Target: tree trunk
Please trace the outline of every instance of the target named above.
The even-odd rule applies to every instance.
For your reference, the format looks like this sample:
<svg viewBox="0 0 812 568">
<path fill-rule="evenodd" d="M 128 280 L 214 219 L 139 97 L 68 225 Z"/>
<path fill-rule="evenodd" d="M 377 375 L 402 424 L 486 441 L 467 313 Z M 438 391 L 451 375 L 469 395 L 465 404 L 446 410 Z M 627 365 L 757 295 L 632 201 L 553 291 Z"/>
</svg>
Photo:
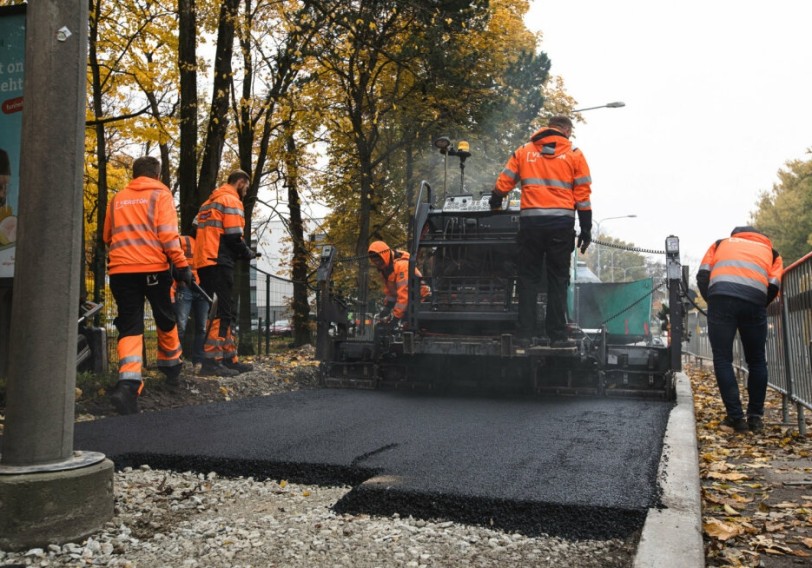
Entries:
<svg viewBox="0 0 812 568">
<path fill-rule="evenodd" d="M 201 199 L 197 192 L 196 176 L 197 166 L 197 134 L 198 120 L 197 111 L 196 10 L 195 0 L 178 0 L 179 37 L 178 58 L 180 86 L 179 135 L 180 139 L 179 162 L 177 173 L 179 188 L 181 212 L 180 219 L 181 232 L 188 235 L 191 230 L 192 222 L 205 198 Z"/>
<path fill-rule="evenodd" d="M 98 53 L 99 16 L 101 13 L 100 0 L 90 3 L 89 54 L 89 59 L 91 75 L 93 115 L 97 122 L 95 126 L 97 163 L 98 167 L 97 193 L 97 221 L 92 263 L 94 286 L 93 296 L 94 302 L 100 303 L 104 300 L 106 265 L 106 246 L 103 239 L 103 231 L 108 201 L 106 141 L 104 123 L 99 120 L 103 117 L 103 95 L 101 91 L 101 77 Z"/>
<path fill-rule="evenodd" d="M 158 143 L 162 166 L 161 173 L 161 182 L 169 188 L 171 185 L 171 162 L 169 148 L 165 142 Z M 160 125 L 161 119 L 161 113 L 157 98 L 154 92 L 146 90 L 144 92 L 150 107 L 150 112 L 156 122 Z"/>
<path fill-rule="evenodd" d="M 232 80 L 232 61 L 236 19 L 239 0 L 224 0 L 221 5 L 214 67 L 213 71 L 214 75 L 211 108 L 205 144 L 203 152 L 197 189 L 197 202 L 202 203 L 216 186 L 228 122 L 229 96 Z"/>
<path fill-rule="evenodd" d="M 307 262 L 308 254 L 305 244 L 304 226 L 302 218 L 300 198 L 298 191 L 299 182 L 298 151 L 294 136 L 290 131 L 287 137 L 285 159 L 287 178 L 286 178 L 288 205 L 290 213 L 290 229 L 293 242 L 292 274 L 293 286 L 293 300 L 292 304 L 293 318 L 293 340 L 296 347 L 310 343 L 311 337 L 309 322 L 310 310 L 308 300 L 307 276 L 308 270 Z"/>
</svg>

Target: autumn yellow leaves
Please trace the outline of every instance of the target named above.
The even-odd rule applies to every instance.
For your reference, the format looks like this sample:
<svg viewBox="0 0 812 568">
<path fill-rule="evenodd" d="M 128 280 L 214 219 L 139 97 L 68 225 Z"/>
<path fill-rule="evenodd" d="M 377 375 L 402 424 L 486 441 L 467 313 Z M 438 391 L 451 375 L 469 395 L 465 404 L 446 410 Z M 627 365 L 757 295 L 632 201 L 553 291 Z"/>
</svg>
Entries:
<svg viewBox="0 0 812 568">
<path fill-rule="evenodd" d="M 706 559 L 708 566 L 758 566 L 769 558 L 776 562 L 783 556 L 791 566 L 797 561 L 812 563 L 812 442 L 799 436 L 793 425 L 782 425 L 780 394 L 770 391 L 767 399 L 764 431 L 760 433 L 736 433 L 730 428 L 719 425 L 724 412 L 713 375 L 705 370 L 688 370 L 694 394 L 703 506 L 703 525 Z"/>
</svg>

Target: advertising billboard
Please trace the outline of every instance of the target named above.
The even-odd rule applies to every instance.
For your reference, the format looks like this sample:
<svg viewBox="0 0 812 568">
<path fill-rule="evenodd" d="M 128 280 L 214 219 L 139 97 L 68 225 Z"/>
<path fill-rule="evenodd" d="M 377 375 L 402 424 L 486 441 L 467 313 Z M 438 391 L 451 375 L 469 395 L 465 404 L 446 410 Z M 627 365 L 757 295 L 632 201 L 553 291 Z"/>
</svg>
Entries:
<svg viewBox="0 0 812 568">
<path fill-rule="evenodd" d="M 16 245 L 17 219 L 20 190 L 20 153 L 22 126 L 24 62 L 25 58 L 25 5 L 0 7 L 0 282 L 13 277 Z"/>
</svg>

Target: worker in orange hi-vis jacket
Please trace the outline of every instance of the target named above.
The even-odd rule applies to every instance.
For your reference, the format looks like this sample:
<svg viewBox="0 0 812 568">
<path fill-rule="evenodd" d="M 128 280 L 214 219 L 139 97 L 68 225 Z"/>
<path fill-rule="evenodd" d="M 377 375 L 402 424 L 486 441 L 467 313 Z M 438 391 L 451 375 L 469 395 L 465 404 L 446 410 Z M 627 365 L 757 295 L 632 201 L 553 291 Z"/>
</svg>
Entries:
<svg viewBox="0 0 812 568">
<path fill-rule="evenodd" d="M 208 326 L 208 331 L 204 347 L 204 358 L 200 374 L 206 376 L 228 376 L 252 370 L 252 365 L 238 361 L 232 326 L 235 317 L 233 301 L 234 268 L 237 261 L 255 259 L 260 255 L 249 248 L 243 237 L 245 226 L 243 200 L 250 185 L 250 177 L 243 170 L 236 170 L 229 175 L 226 183 L 212 192 L 209 198 L 201 207 L 198 214 L 198 226 L 193 264 L 200 279 L 201 286 L 211 298 L 216 292 L 218 299 L 217 313 Z"/>
<path fill-rule="evenodd" d="M 783 272 L 783 260 L 768 237 L 752 226 L 740 226 L 733 229 L 729 238 L 720 239 L 711 245 L 703 258 L 696 277 L 697 285 L 708 306 L 708 336 L 712 350 L 714 371 L 726 414 L 720 423 L 739 432 L 747 431 L 760 432 L 763 428 L 764 403 L 768 384 L 768 370 L 766 356 L 766 345 L 768 330 L 767 307 L 779 294 Z M 748 401 L 746 413 L 742 406 L 738 384 L 733 367 L 733 344 L 738 332 L 748 369 L 747 391 Z"/>
<path fill-rule="evenodd" d="M 405 317 L 408 304 L 408 272 L 410 255 L 407 251 L 393 250 L 383 241 L 375 241 L 368 247 L 368 254 L 370 261 L 378 270 L 383 280 L 384 306 L 379 315 L 380 321 L 384 323 L 397 324 Z M 430 287 L 421 280 L 421 299 L 427 299 L 431 294 Z M 422 280 L 422 275 L 419 270 L 415 269 L 415 276 Z"/>
<path fill-rule="evenodd" d="M 181 350 L 170 294 L 173 277 L 169 263 L 175 266 L 174 278 L 189 285 L 192 280 L 192 271 L 179 244 L 177 215 L 171 191 L 160 181 L 161 163 L 155 157 L 145 156 L 135 160 L 133 164 L 133 180 L 110 200 L 106 214 L 103 238 L 108 247 L 108 272 L 110 276 L 110 285 L 117 307 L 115 322 L 118 333 L 119 378 L 111 396 L 114 407 L 121 414 L 138 413 L 138 397 L 143 390 L 142 365 L 145 299 L 150 303 L 158 331 L 158 349 L 157 364 L 170 383 L 176 383 L 181 369 Z"/>
<path fill-rule="evenodd" d="M 571 258 L 576 242 L 574 226 L 577 214 L 580 228 L 577 245 L 583 254 L 591 242 L 592 211 L 591 206 L 591 174 L 583 153 L 572 145 L 570 139 L 573 129 L 573 122 L 567 116 L 554 116 L 549 120 L 548 125 L 537 131 L 528 142 L 513 152 L 497 179 L 489 202 L 492 209 L 500 210 L 504 198 L 518 183 L 521 188 L 521 205 L 518 243 L 520 263 L 518 267 L 519 325 L 519 337 L 522 342 L 528 342 L 537 333 L 536 308 L 543 264 L 547 271 L 547 305 L 545 323 L 546 333 L 553 347 L 572 347 L 576 343 L 567 335 L 566 300 Z"/>
</svg>

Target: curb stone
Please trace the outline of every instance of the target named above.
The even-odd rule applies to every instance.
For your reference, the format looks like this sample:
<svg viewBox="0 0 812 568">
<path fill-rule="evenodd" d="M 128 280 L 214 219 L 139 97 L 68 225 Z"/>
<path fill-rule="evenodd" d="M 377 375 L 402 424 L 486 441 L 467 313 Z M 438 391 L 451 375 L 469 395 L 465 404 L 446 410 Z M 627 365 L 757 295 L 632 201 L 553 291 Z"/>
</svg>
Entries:
<svg viewBox="0 0 812 568">
<path fill-rule="evenodd" d="M 676 406 L 672 409 L 665 434 L 658 472 L 659 485 L 662 491 L 661 502 L 664 508 L 653 508 L 649 509 L 633 564 L 634 568 L 664 568 L 671 567 L 704 568 L 705 560 L 702 532 L 702 513 L 695 415 L 689 377 L 683 373 L 676 373 Z"/>
</svg>

